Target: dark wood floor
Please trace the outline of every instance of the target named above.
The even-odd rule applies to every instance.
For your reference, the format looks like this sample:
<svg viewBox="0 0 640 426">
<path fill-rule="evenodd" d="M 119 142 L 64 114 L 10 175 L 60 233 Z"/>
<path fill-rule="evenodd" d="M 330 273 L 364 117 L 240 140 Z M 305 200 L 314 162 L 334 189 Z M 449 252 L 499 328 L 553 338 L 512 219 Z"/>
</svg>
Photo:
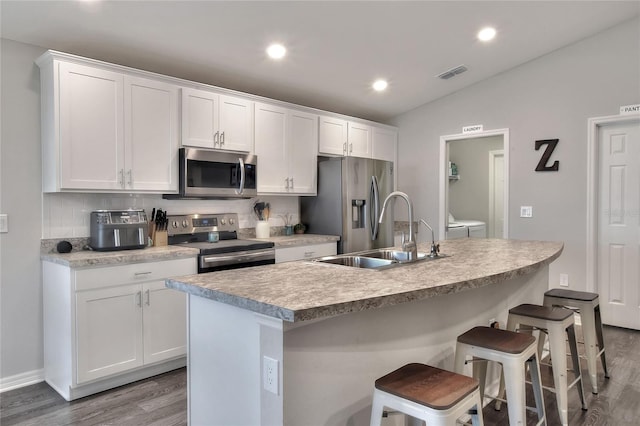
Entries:
<svg viewBox="0 0 640 426">
<path fill-rule="evenodd" d="M 168 426 L 186 424 L 186 376 L 184 368 L 145 380 L 71 402 L 67 402 L 45 383 L 38 384 L 0 394 L 0 426 L 21 425 L 116 425 L 120 426 L 139 425 Z M 581 425 L 623 426 L 640 424 L 640 331 L 607 327 L 604 331 L 610 380 L 605 379 L 599 362 L 599 395 L 593 395 L 585 372 L 585 393 L 589 407 L 589 411 L 582 411 L 576 389 L 570 389 L 569 402 L 569 425 Z M 506 406 L 498 413 L 491 404 L 483 410 L 486 425 L 508 425 Z M 550 426 L 560 425 L 554 394 L 545 391 L 545 405 Z M 536 424 L 536 416 L 531 412 L 527 424 Z"/>
</svg>

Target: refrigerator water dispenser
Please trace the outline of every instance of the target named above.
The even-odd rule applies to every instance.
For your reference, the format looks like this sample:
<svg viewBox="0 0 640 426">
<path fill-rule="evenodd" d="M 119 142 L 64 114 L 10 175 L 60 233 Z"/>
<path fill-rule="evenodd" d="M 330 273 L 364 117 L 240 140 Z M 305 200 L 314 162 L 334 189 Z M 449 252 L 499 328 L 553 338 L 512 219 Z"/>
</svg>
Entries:
<svg viewBox="0 0 640 426">
<path fill-rule="evenodd" d="M 365 228 L 365 208 L 366 200 L 362 199 L 353 199 L 352 202 L 352 229 Z"/>
</svg>

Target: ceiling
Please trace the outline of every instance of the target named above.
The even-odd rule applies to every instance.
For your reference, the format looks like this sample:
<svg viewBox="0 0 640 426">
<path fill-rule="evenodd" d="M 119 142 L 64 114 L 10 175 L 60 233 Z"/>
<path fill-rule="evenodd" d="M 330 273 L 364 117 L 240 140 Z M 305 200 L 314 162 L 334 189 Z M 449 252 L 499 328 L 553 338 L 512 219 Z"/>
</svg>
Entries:
<svg viewBox="0 0 640 426">
<path fill-rule="evenodd" d="M 442 1 L 384 2 L 300 1 L 296 2 L 266 1 L 251 2 L 239 1 L 20 1 L 1 0 L 0 4 L 1 36 L 5 38 L 101 60 L 377 121 L 385 121 L 402 113 L 638 16 L 640 5 L 639 1 Z M 283 60 L 276 62 L 266 58 L 265 47 L 274 40 L 285 44 L 289 51 Z M 498 32 L 496 39 L 488 43 L 478 42 L 475 34 L 486 25 L 494 26 Z M 467 65 L 468 71 L 448 80 L 437 79 L 436 75 L 462 64 Z M 370 84 L 377 78 L 386 78 L 390 85 L 384 93 L 373 92 Z"/>
</svg>

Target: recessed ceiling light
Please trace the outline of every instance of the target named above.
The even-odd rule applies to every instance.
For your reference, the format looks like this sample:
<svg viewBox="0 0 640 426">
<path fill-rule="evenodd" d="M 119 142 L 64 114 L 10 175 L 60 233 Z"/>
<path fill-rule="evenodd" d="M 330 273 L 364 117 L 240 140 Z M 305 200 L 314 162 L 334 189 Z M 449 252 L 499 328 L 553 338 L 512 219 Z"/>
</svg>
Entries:
<svg viewBox="0 0 640 426">
<path fill-rule="evenodd" d="M 479 31 L 477 35 L 478 39 L 482 41 L 488 41 L 492 40 L 495 36 L 496 35 L 496 31 L 494 28 L 490 27 L 486 27 Z"/>
<path fill-rule="evenodd" d="M 379 79 L 372 84 L 373 89 L 377 91 L 384 91 L 388 86 L 387 80 Z"/>
<path fill-rule="evenodd" d="M 267 48 L 267 54 L 273 59 L 279 59 L 283 58 L 286 54 L 286 49 L 282 44 L 274 43 Z"/>
</svg>

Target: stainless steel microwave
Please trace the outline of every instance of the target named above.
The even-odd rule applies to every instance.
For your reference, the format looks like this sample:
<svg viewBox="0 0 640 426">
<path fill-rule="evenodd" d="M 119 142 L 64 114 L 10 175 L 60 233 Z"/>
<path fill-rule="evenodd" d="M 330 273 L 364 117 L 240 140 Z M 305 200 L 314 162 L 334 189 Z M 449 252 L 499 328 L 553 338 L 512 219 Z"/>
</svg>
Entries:
<svg viewBox="0 0 640 426">
<path fill-rule="evenodd" d="M 257 157 L 254 155 L 238 153 L 230 153 L 198 148 L 179 148 L 179 196 L 166 195 L 165 198 L 216 198 L 220 199 L 239 198 L 251 198 L 257 196 L 256 179 Z"/>
</svg>

